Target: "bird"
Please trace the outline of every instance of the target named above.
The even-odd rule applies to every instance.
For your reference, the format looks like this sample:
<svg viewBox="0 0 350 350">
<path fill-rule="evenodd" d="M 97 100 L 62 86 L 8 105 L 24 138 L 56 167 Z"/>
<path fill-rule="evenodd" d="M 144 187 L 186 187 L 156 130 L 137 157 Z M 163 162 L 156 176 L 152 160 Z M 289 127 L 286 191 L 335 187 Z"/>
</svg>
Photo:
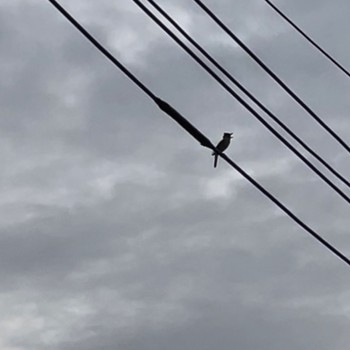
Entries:
<svg viewBox="0 0 350 350">
<path fill-rule="evenodd" d="M 216 149 L 220 152 L 222 152 L 226 150 L 230 144 L 231 138 L 233 138 L 233 133 L 227 133 L 225 132 L 221 141 L 217 144 Z M 214 156 L 214 168 L 218 167 L 217 166 L 218 158 L 218 153 L 214 151 L 213 150 L 212 156 Z"/>
</svg>

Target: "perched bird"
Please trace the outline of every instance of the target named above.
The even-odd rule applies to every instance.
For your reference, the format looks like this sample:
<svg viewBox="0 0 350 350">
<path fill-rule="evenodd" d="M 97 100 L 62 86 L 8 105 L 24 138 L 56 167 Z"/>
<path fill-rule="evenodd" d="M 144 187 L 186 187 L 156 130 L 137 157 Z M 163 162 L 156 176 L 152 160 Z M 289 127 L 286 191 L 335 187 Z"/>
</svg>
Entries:
<svg viewBox="0 0 350 350">
<path fill-rule="evenodd" d="M 230 143 L 233 133 L 224 133 L 223 136 L 222 140 L 217 144 L 216 149 L 221 152 L 222 152 L 227 149 Z M 212 154 L 214 157 L 214 168 L 218 167 L 217 166 L 218 158 L 218 153 L 214 151 Z"/>
</svg>

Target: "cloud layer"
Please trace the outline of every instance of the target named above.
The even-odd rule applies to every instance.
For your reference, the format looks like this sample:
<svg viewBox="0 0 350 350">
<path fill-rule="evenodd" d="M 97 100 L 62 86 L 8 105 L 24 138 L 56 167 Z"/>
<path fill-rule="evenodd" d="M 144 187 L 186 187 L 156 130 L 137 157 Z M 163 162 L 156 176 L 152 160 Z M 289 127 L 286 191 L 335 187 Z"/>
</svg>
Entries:
<svg viewBox="0 0 350 350">
<path fill-rule="evenodd" d="M 0 132 L 1 185 L 0 252 L 0 306 L 1 350 L 170 349 L 198 350 L 221 349 L 345 349 L 349 342 L 350 309 L 349 268 L 303 231 L 221 160 L 214 172 L 211 156 L 156 107 L 146 96 L 103 57 L 46 1 L 10 0 L 0 4 L 0 80 L 2 114 Z M 215 142 L 226 131 L 234 131 L 235 137 L 227 153 L 306 222 L 349 256 L 350 252 L 348 205 L 294 157 L 212 79 L 170 40 L 130 1 L 61 1 L 79 20 L 156 94 L 169 102 Z M 348 118 L 350 81 L 333 67 L 284 23 L 264 2 L 255 0 L 221 1 L 207 0 L 207 4 L 233 29 L 346 140 L 350 139 Z M 346 153 L 297 106 L 190 1 L 164 1 L 158 2 L 257 96 L 346 176 L 350 171 Z M 336 3 L 312 0 L 276 3 L 344 64 L 350 60 L 350 50 L 347 45 L 349 3 L 343 0 Z"/>
</svg>

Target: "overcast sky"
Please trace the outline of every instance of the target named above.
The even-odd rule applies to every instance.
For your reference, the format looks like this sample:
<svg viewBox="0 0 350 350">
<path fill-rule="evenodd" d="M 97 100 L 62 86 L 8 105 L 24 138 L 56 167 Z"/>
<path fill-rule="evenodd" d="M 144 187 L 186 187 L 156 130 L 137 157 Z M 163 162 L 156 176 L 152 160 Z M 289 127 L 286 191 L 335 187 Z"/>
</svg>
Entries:
<svg viewBox="0 0 350 350">
<path fill-rule="evenodd" d="M 210 350 L 214 349 L 265 350 L 345 350 L 350 342 L 350 268 L 309 236 L 222 160 L 215 170 L 210 152 L 195 142 L 88 42 L 46 0 L 2 0 L 0 4 L 0 95 L 1 107 L 0 130 L 1 189 L 0 204 L 0 349 L 5 350 L 137 350 Z M 167 37 L 129 0 L 61 0 L 62 4 L 156 94 L 170 103 L 216 143 L 224 132 L 234 132 L 235 138 L 226 153 L 313 228 L 350 257 L 349 205 L 318 178 Z M 261 0 L 207 0 L 207 4 L 334 129 L 350 143 L 349 107 L 350 80 L 313 49 Z M 345 176 L 350 176 L 350 160 L 345 151 L 333 140 L 263 72 L 190 0 L 159 0 L 161 4 L 231 72 L 287 124 Z M 349 22 L 350 1 L 302 0 L 276 0 L 276 4 L 350 69 Z"/>
</svg>

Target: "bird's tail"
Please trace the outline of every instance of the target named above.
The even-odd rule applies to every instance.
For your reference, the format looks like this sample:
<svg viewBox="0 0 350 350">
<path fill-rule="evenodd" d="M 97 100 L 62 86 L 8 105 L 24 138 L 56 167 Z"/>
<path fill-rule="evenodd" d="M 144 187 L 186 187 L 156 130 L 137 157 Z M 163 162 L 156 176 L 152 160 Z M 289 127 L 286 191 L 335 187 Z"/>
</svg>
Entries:
<svg viewBox="0 0 350 350">
<path fill-rule="evenodd" d="M 216 153 L 212 154 L 214 155 L 214 168 L 218 167 L 217 166 L 218 158 L 218 154 Z"/>
</svg>

